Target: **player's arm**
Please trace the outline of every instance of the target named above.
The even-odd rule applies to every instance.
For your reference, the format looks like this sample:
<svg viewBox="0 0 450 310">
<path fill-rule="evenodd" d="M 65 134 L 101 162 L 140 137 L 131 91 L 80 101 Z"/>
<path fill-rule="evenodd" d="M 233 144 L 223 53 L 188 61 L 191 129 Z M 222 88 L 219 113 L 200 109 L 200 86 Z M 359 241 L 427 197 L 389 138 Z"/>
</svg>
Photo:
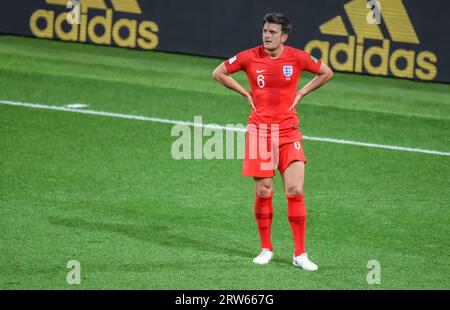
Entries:
<svg viewBox="0 0 450 310">
<path fill-rule="evenodd" d="M 233 90 L 237 92 L 247 99 L 248 102 L 252 109 L 256 111 L 256 110 L 252 97 L 251 92 L 246 89 L 239 84 L 236 80 L 231 77 L 224 63 L 222 63 L 213 71 L 212 75 L 215 80 L 226 87 Z"/>
<path fill-rule="evenodd" d="M 329 66 L 322 62 L 316 76 L 298 92 L 295 98 L 294 102 L 289 109 L 290 110 L 294 109 L 296 106 L 301 100 L 304 97 L 313 91 L 319 88 L 329 81 L 333 76 L 333 72 L 329 67 Z"/>
</svg>

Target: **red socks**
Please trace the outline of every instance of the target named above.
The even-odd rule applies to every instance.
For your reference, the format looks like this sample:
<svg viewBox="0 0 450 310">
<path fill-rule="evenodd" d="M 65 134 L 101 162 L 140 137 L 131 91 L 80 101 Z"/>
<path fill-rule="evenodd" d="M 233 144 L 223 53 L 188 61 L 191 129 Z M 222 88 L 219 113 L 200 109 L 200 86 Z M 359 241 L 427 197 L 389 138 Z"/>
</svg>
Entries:
<svg viewBox="0 0 450 310">
<path fill-rule="evenodd" d="M 288 217 L 292 232 L 295 246 L 295 256 L 302 255 L 305 251 L 306 220 L 306 210 L 303 195 L 294 195 L 290 196 L 287 196 L 288 206 Z M 272 198 L 273 193 L 267 197 L 263 197 L 256 195 L 255 196 L 254 212 L 256 220 L 261 241 L 261 248 L 266 248 L 272 251 L 272 246 L 270 234 L 273 215 Z"/>
<path fill-rule="evenodd" d="M 273 192 L 267 197 L 261 197 L 256 194 L 255 197 L 254 212 L 256 220 L 261 241 L 261 248 L 266 248 L 272 251 L 272 245 L 270 235 L 271 226 L 273 215 L 272 198 Z"/>
<path fill-rule="evenodd" d="M 295 247 L 295 256 L 300 255 L 305 252 L 305 245 L 306 223 L 306 210 L 303 195 L 295 195 L 291 196 L 287 196 L 288 206 L 288 217 L 291 228 L 293 235 Z"/>
</svg>

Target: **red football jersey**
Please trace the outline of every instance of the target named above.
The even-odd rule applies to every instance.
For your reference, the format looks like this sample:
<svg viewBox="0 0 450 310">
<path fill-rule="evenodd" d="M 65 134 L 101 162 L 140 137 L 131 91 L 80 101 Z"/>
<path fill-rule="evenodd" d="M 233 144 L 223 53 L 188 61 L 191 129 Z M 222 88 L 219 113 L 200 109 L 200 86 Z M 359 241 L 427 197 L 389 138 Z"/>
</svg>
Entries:
<svg viewBox="0 0 450 310">
<path fill-rule="evenodd" d="M 321 61 L 316 59 L 309 54 L 301 50 L 285 45 L 281 54 L 277 59 L 270 58 L 262 45 L 241 52 L 235 56 L 224 62 L 227 69 L 230 74 L 241 70 L 245 71 L 250 82 L 252 95 L 255 104 L 256 110 L 251 109 L 251 113 L 248 119 L 248 123 L 258 125 L 263 124 L 267 124 L 269 129 L 271 124 L 278 124 L 280 130 L 291 128 L 299 124 L 296 110 L 289 111 L 289 108 L 293 103 L 297 93 L 298 82 L 302 71 L 306 70 L 312 73 L 317 74 L 321 65 Z"/>
</svg>

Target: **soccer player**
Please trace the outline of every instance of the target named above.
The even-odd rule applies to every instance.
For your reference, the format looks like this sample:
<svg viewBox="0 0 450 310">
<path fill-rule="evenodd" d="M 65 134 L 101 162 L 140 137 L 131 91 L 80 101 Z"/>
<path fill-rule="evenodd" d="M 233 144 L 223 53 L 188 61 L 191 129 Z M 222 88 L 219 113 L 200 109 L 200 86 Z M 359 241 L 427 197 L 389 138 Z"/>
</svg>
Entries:
<svg viewBox="0 0 450 310">
<path fill-rule="evenodd" d="M 301 50 L 285 45 L 292 25 L 286 16 L 280 13 L 270 13 L 264 16 L 262 34 L 263 45 L 243 51 L 218 66 L 213 72 L 214 79 L 225 86 L 237 92 L 247 99 L 251 109 L 246 134 L 246 146 L 242 172 L 244 176 L 252 176 L 254 180 L 255 199 L 254 212 L 261 241 L 261 252 L 252 262 L 262 265 L 269 263 L 273 256 L 273 251 L 270 233 L 273 214 L 272 202 L 273 188 L 273 181 L 276 166 L 281 174 L 288 207 L 288 218 L 291 228 L 295 246 L 293 258 L 293 265 L 313 272 L 319 268 L 309 259 L 305 250 L 306 220 L 306 212 L 303 189 L 306 158 L 303 151 L 302 136 L 296 111 L 296 106 L 307 95 L 323 85 L 332 78 L 333 72 L 327 65 Z M 229 75 L 241 70 L 245 71 L 251 86 L 251 91 L 244 88 Z M 297 87 L 301 72 L 305 70 L 316 75 L 311 81 L 297 92 Z M 271 154 L 270 159 L 261 152 L 261 146 Z"/>
</svg>

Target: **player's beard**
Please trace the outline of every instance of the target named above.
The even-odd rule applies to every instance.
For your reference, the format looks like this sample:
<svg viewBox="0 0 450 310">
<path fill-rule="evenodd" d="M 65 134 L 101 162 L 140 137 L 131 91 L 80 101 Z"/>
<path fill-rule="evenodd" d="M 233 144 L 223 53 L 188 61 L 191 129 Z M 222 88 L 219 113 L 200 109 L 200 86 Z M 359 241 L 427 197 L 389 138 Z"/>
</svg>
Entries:
<svg viewBox="0 0 450 310">
<path fill-rule="evenodd" d="M 282 44 L 281 43 L 275 46 L 272 42 L 268 44 L 264 42 L 264 48 L 268 51 L 273 52 L 281 48 Z"/>
</svg>

